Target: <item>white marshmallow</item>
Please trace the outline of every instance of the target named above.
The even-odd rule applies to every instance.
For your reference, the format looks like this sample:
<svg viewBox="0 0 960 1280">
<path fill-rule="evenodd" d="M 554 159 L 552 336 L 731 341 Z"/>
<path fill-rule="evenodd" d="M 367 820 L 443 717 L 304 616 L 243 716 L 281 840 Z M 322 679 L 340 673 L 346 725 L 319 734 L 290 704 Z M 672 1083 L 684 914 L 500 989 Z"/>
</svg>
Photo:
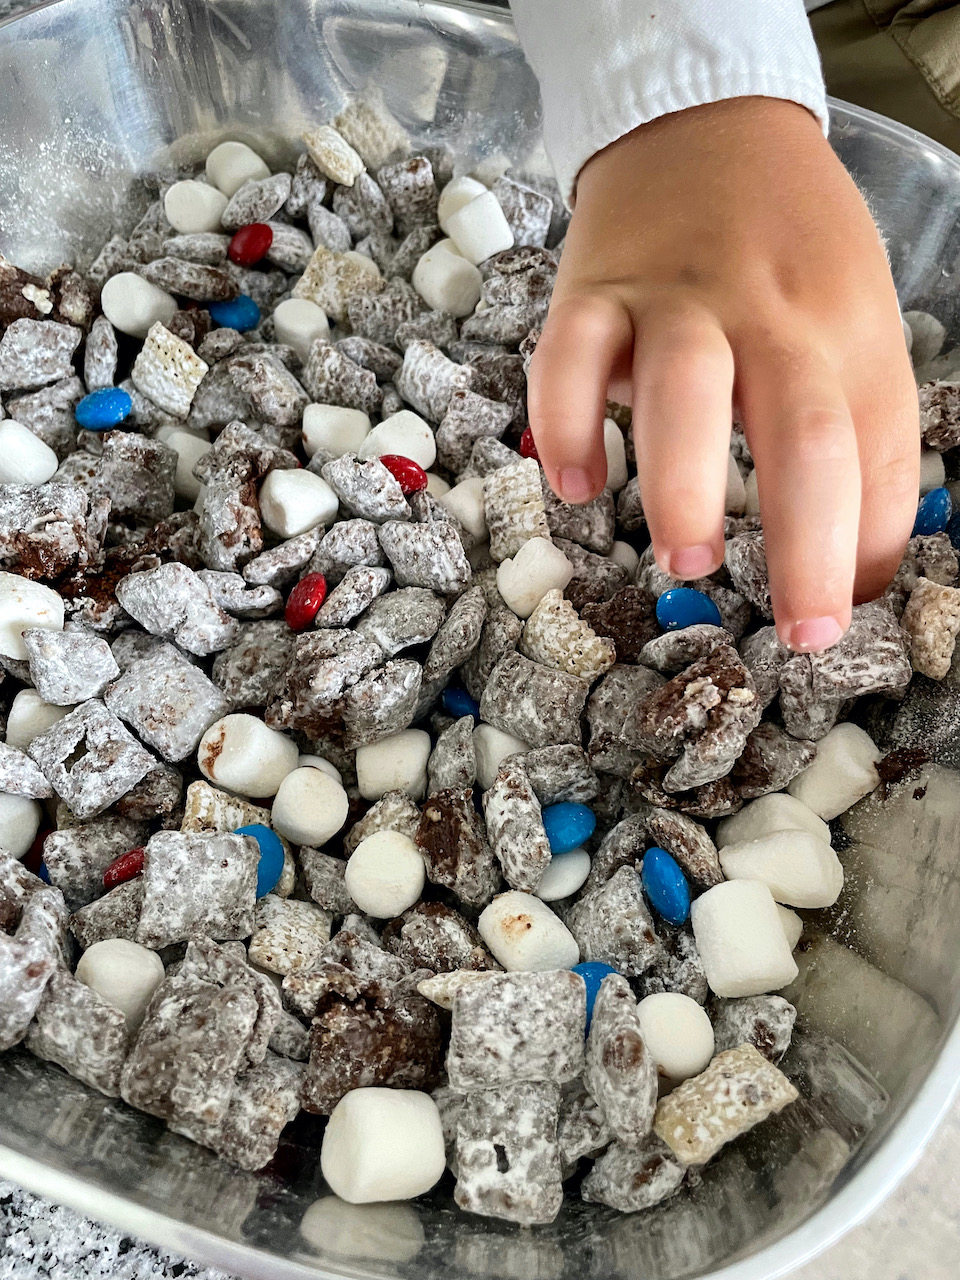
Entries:
<svg viewBox="0 0 960 1280">
<path fill-rule="evenodd" d="M 737 997 L 763 994 L 781 989 L 797 976 L 798 970 L 785 935 L 774 899 L 766 885 L 754 880 L 735 880 L 715 886 L 696 898 L 691 905 L 691 922 L 709 987 L 719 997 Z"/>
<path fill-rule="evenodd" d="M 633 547 L 627 542 L 616 540 L 612 545 L 609 556 L 612 561 L 627 570 L 631 580 L 633 580 L 639 567 L 640 557 Z"/>
<path fill-rule="evenodd" d="M 903 321 L 909 326 L 911 333 L 910 351 L 915 365 L 920 366 L 936 358 L 942 350 L 946 336 L 946 329 L 942 322 L 931 314 L 923 311 L 916 310 L 903 313 Z"/>
<path fill-rule="evenodd" d="M 59 467 L 59 461 L 55 452 L 29 429 L 13 419 L 0 421 L 0 484 L 15 483 L 42 484 L 51 479 Z"/>
<path fill-rule="evenodd" d="M 591 867 L 590 854 L 584 848 L 577 848 L 551 858 L 542 876 L 535 895 L 545 902 L 557 901 L 570 897 L 581 888 L 589 875 Z"/>
<path fill-rule="evenodd" d="M 285 539 L 294 537 L 318 526 L 333 523 L 339 508 L 339 500 L 334 490 L 319 476 L 304 469 L 278 470 L 270 472 L 262 483 L 259 498 L 263 523 L 272 532 Z"/>
<path fill-rule="evenodd" d="M 349 802 L 346 792 L 340 782 L 318 768 L 298 766 L 283 778 L 274 798 L 271 814 L 271 825 L 282 836 L 295 845 L 321 846 L 341 830 L 347 818 Z"/>
<path fill-rule="evenodd" d="M 479 541 L 485 540 L 488 535 L 483 494 L 484 477 L 472 477 L 460 482 L 439 499 L 441 505 L 455 517 L 467 532 Z"/>
<path fill-rule="evenodd" d="M 794 911 L 777 903 L 778 912 L 790 950 L 795 951 L 803 933 L 804 925 L 802 918 Z"/>
<path fill-rule="evenodd" d="M 624 435 L 613 419 L 606 418 L 603 425 L 604 435 L 604 448 L 606 456 L 607 472 L 606 485 L 612 492 L 617 493 L 625 487 L 629 478 Z"/>
<path fill-rule="evenodd" d="M 486 723 L 479 723 L 473 731 L 473 742 L 477 763 L 477 782 L 482 791 L 489 790 L 493 784 L 501 762 L 509 756 L 520 753 L 526 753 L 529 749 L 529 745 L 514 736 Z"/>
<path fill-rule="evenodd" d="M 834 819 L 876 788 L 880 781 L 876 766 L 883 755 L 868 734 L 858 726 L 848 722 L 833 727 L 817 745 L 817 754 L 812 764 L 789 783 L 788 792 L 824 820 Z"/>
<path fill-rule="evenodd" d="M 252 180 L 262 180 L 271 176 L 270 169 L 258 154 L 245 144 L 237 141 L 226 141 L 213 149 L 207 157 L 205 166 L 206 176 L 228 199 L 246 182 Z"/>
<path fill-rule="evenodd" d="M 376 832 L 360 841 L 347 863 L 345 874 L 345 887 L 361 911 L 377 919 L 393 919 L 419 901 L 425 882 L 425 867 L 423 857 L 415 841 L 401 832 L 387 829 Z"/>
<path fill-rule="evenodd" d="M 58 593 L 50 588 L 16 574 L 0 572 L 0 655 L 24 661 L 28 655 L 22 636 L 23 631 L 30 628 L 62 630 L 64 621 L 64 604 Z"/>
<path fill-rule="evenodd" d="M 744 482 L 744 500 L 743 515 L 750 516 L 760 514 L 760 507 L 757 476 L 756 470 L 752 470 Z"/>
<path fill-rule="evenodd" d="M 71 706 L 58 706 L 44 701 L 34 688 L 25 688 L 18 692 L 10 706 L 7 720 L 6 743 L 23 751 L 27 751 L 34 738 L 61 720 L 75 708 Z"/>
<path fill-rule="evenodd" d="M 193 474 L 193 469 L 197 461 L 213 447 L 209 441 L 191 431 L 180 429 L 173 429 L 158 437 L 177 453 L 177 461 L 174 485 L 176 495 L 192 503 L 200 495 L 201 483 Z"/>
<path fill-rule="evenodd" d="M 544 971 L 570 968 L 580 961 L 580 951 L 576 940 L 564 923 L 539 897 L 519 891 L 508 891 L 496 897 L 481 913 L 477 925 L 481 937 L 492 954 L 507 971 Z"/>
<path fill-rule="evenodd" d="M 698 1074 L 705 1069 L 713 1057 L 715 1044 L 713 1026 L 705 1010 L 692 997 L 679 993 L 665 992 L 648 995 L 638 1003 L 637 1010 L 643 1040 L 655 1063 L 659 1074 L 675 1084 Z"/>
<path fill-rule="evenodd" d="M 433 430 L 419 415 L 409 410 L 401 410 L 385 419 L 373 428 L 357 450 L 357 456 L 361 459 L 390 455 L 398 455 L 411 459 L 427 471 L 436 461 L 436 444 Z"/>
<path fill-rule="evenodd" d="M 945 480 L 945 467 L 942 455 L 934 450 L 923 450 L 921 456 L 919 493 L 922 496 L 936 488 L 943 487 Z"/>
<path fill-rule="evenodd" d="M 310 459 L 320 448 L 338 457 L 358 451 L 371 430 L 371 423 L 368 415 L 359 410 L 340 406 L 315 404 L 308 404 L 304 410 L 302 420 L 302 438 L 305 453 Z"/>
<path fill-rule="evenodd" d="M 905 318 L 901 317 L 903 336 L 908 352 L 912 354 L 913 344 L 913 332 Z"/>
<path fill-rule="evenodd" d="M 445 311 L 457 318 L 463 318 L 472 314 L 481 296 L 482 278 L 479 269 L 458 252 L 452 253 L 440 243 L 424 253 L 417 262 L 411 277 L 411 284 L 432 310 Z"/>
<path fill-rule="evenodd" d="M 419 800 L 425 795 L 427 780 L 427 763 L 431 749 L 430 734 L 421 729 L 408 729 L 378 742 L 362 746 L 356 751 L 356 764 L 359 792 L 364 799 L 375 801 L 391 790 L 399 790 Z"/>
<path fill-rule="evenodd" d="M 806 832 L 798 831 L 780 831 L 751 842 L 725 845 L 720 851 L 720 863 L 727 880 L 757 880 L 767 885 L 776 902 L 790 906 L 806 908 L 821 908 L 833 905 L 843 888 L 843 869 L 836 854 L 829 845 Z"/>
<path fill-rule="evenodd" d="M 350 1090 L 334 1108 L 325 1128 L 321 1150 L 321 1170 L 329 1186 L 341 1198 L 353 1204 L 411 1199 L 430 1190 L 444 1174 L 446 1163 L 443 1129 L 439 1109 L 429 1094 L 413 1090 L 368 1087 Z"/>
<path fill-rule="evenodd" d="M 440 193 L 437 210 L 437 221 L 444 234 L 449 234 L 448 221 L 451 216 L 459 211 L 477 197 L 483 195 L 486 190 L 484 184 L 469 176 L 462 176 L 449 181 Z"/>
<path fill-rule="evenodd" d="M 163 964 L 156 952 L 134 942 L 119 937 L 93 943 L 82 955 L 75 970 L 76 979 L 94 990 L 124 1014 L 130 1031 L 134 1031 L 141 1025 L 147 1007 L 156 989 L 164 979 L 165 973 Z"/>
<path fill-rule="evenodd" d="M 412 1261 L 425 1245 L 425 1233 L 415 1207 L 403 1202 L 353 1205 L 335 1195 L 329 1195 L 312 1203 L 302 1217 L 299 1227 L 300 1236 L 319 1254 L 372 1262 L 404 1263 Z"/>
<path fill-rule="evenodd" d="M 438 500 L 451 490 L 451 486 L 445 479 L 433 472 L 428 472 L 427 475 L 428 480 L 427 491 L 431 496 Z"/>
<path fill-rule="evenodd" d="M 296 768 L 299 754 L 294 742 L 256 717 L 246 713 L 232 713 L 214 722 L 201 738 L 198 750 L 198 764 L 205 777 L 214 784 L 248 797 L 267 797 L 275 795 L 283 779 Z"/>
<path fill-rule="evenodd" d="M 725 514 L 739 516 L 744 514 L 746 503 L 746 491 L 745 484 L 736 460 L 731 452 L 728 456 L 728 467 L 725 497 Z"/>
<path fill-rule="evenodd" d="M 339 770 L 328 760 L 320 756 L 309 754 L 301 754 L 298 761 L 298 768 L 312 767 L 323 772 L 342 785 L 342 776 Z"/>
<path fill-rule="evenodd" d="M 183 180 L 175 183 L 169 188 L 164 198 L 164 209 L 167 219 L 179 234 L 192 234 L 221 231 L 221 219 L 228 202 L 227 197 L 213 185 L 195 180 Z"/>
<path fill-rule="evenodd" d="M 526 540 L 514 557 L 502 559 L 497 570 L 497 587 L 506 604 L 518 617 L 525 619 L 529 617 L 546 594 L 552 590 L 563 590 L 573 576 L 573 566 L 561 550 L 550 540 L 538 537 Z"/>
<path fill-rule="evenodd" d="M 474 265 L 478 265 L 494 254 L 513 247 L 514 241 L 513 234 L 496 196 L 486 189 L 456 212 L 448 216 L 446 230 L 463 256 Z"/>
<path fill-rule="evenodd" d="M 321 307 L 308 299 L 288 298 L 278 304 L 273 313 L 274 331 L 277 342 L 292 347 L 304 363 L 308 360 L 313 343 L 317 338 L 326 339 L 330 331 L 328 317 Z"/>
<path fill-rule="evenodd" d="M 42 809 L 38 801 L 7 793 L 0 792 L 0 849 L 19 859 L 26 855 L 37 835 L 42 815 Z"/>
<path fill-rule="evenodd" d="M 830 831 L 826 823 L 796 798 L 785 793 L 773 793 L 752 801 L 736 814 L 721 820 L 717 828 L 716 843 L 719 849 L 727 844 L 747 842 L 762 838 L 775 832 L 787 830 L 804 830 L 830 844 Z"/>
<path fill-rule="evenodd" d="M 170 294 L 133 272 L 120 272 L 106 281 L 101 292 L 101 306 L 104 314 L 116 329 L 130 336 L 145 339 L 151 327 L 158 322 L 167 326 L 178 310 L 176 301 Z"/>
</svg>

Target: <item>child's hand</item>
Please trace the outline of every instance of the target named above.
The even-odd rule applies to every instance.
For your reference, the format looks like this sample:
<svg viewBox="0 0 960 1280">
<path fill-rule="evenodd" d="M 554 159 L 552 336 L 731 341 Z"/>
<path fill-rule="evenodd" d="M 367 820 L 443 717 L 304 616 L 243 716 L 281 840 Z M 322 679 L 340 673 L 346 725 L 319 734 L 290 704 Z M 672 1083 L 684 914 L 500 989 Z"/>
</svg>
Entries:
<svg viewBox="0 0 960 1280">
<path fill-rule="evenodd" d="M 583 170 L 549 317 L 532 362 L 529 409 L 538 451 L 553 488 L 567 501 L 585 502 L 601 491 L 605 478 L 602 423 L 605 399 L 631 399 L 642 501 L 658 563 L 679 579 L 708 575 L 722 563 L 724 500 L 732 411 L 735 403 L 756 463 L 774 609 L 780 637 L 794 649 L 822 649 L 834 643 L 849 624 L 852 603 L 879 594 L 895 573 L 917 511 L 919 477 L 918 402 L 894 288 L 881 242 L 864 202 L 807 110 L 778 99 L 740 98 L 667 115 L 625 137 L 594 157 Z"/>
</svg>

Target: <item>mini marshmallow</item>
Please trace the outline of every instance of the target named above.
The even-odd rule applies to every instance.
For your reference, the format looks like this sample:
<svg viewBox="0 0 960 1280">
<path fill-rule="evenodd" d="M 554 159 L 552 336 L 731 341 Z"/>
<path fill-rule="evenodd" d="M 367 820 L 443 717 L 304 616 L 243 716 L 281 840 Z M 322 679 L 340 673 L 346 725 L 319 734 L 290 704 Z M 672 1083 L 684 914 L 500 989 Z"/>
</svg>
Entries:
<svg viewBox="0 0 960 1280">
<path fill-rule="evenodd" d="M 627 465 L 625 443 L 622 432 L 613 419 L 605 418 L 603 426 L 607 470 L 606 487 L 616 494 L 626 486 L 629 477 Z"/>
<path fill-rule="evenodd" d="M 829 845 L 809 833 L 800 831 L 780 831 L 751 842 L 725 845 L 720 851 L 720 863 L 727 880 L 757 880 L 767 885 L 776 902 L 795 907 L 821 908 L 833 905 L 843 888 L 843 869 L 836 854 Z"/>
<path fill-rule="evenodd" d="M 496 196 L 490 190 L 485 190 L 456 212 L 448 216 L 446 230 L 462 255 L 471 263 L 478 265 L 491 256 L 512 247 L 514 243 L 513 234 Z"/>
<path fill-rule="evenodd" d="M 718 996 L 729 998 L 764 994 L 779 990 L 795 979 L 798 973 L 773 897 L 766 885 L 754 880 L 735 880 L 715 886 L 696 898 L 691 905 L 691 920 L 695 938 L 710 989 Z"/>
<path fill-rule="evenodd" d="M 507 606 L 522 619 L 528 618 L 546 594 L 553 589 L 563 591 L 573 576 L 573 566 L 561 550 L 550 540 L 540 537 L 527 539 L 512 558 L 502 559 L 497 570 L 497 587 Z"/>
<path fill-rule="evenodd" d="M 902 330 L 905 342 L 908 352 L 912 354 L 913 344 L 913 333 L 907 320 L 901 315 Z"/>
<path fill-rule="evenodd" d="M 27 751 L 34 738 L 58 722 L 73 710 L 72 706 L 58 706 L 44 701 L 34 688 L 26 688 L 19 691 L 11 704 L 7 718 L 6 743 L 23 751 Z"/>
<path fill-rule="evenodd" d="M 794 911 L 777 903 L 778 912 L 791 952 L 795 950 L 802 936 L 804 927 L 803 919 Z"/>
<path fill-rule="evenodd" d="M 399 790 L 418 800 L 426 794 L 427 764 L 432 745 L 429 733 L 419 729 L 408 729 L 375 743 L 362 746 L 356 751 L 356 766 L 359 792 L 363 798 L 372 801 L 379 799 L 388 791 Z"/>
<path fill-rule="evenodd" d="M 339 770 L 328 760 L 320 756 L 309 754 L 302 754 L 298 761 L 298 768 L 305 768 L 309 767 L 318 769 L 342 785 L 342 776 Z"/>
<path fill-rule="evenodd" d="M 919 493 L 922 496 L 936 488 L 943 487 L 945 480 L 945 467 L 942 454 L 934 450 L 923 450 L 921 456 Z"/>
<path fill-rule="evenodd" d="M 23 858 L 29 850 L 37 835 L 43 811 L 38 801 L 20 796 L 0 792 L 0 849 L 19 859 Z"/>
<path fill-rule="evenodd" d="M 341 830 L 347 818 L 349 802 L 346 792 L 340 782 L 321 769 L 310 767 L 297 767 L 283 778 L 274 798 L 271 814 L 271 825 L 282 836 L 296 845 L 322 846 Z"/>
<path fill-rule="evenodd" d="M 535 895 L 546 903 L 571 897 L 585 882 L 590 873 L 591 861 L 589 853 L 584 848 L 577 848 L 551 858 L 542 876 Z"/>
<path fill-rule="evenodd" d="M 736 460 L 731 453 L 728 457 L 728 467 L 725 496 L 725 514 L 739 516 L 744 514 L 746 503 L 746 491 L 745 484 Z"/>
<path fill-rule="evenodd" d="M 178 309 L 176 301 L 170 294 L 133 272 L 120 272 L 106 281 L 101 292 L 101 305 L 104 315 L 116 329 L 134 338 L 145 339 L 152 326 L 158 322 L 166 326 L 171 322 Z"/>
<path fill-rule="evenodd" d="M 0 484 L 19 483 L 38 485 L 49 481 L 59 468 L 59 461 L 55 452 L 29 429 L 13 419 L 0 420 Z"/>
<path fill-rule="evenodd" d="M 423 1250 L 425 1234 L 415 1207 L 403 1202 L 353 1205 L 335 1195 L 328 1195 L 310 1204 L 300 1221 L 299 1233 L 310 1246 L 322 1255 L 361 1260 L 368 1265 L 372 1262 L 403 1263 L 411 1262 Z"/>
<path fill-rule="evenodd" d="M 347 863 L 345 874 L 345 888 L 361 911 L 377 919 L 393 919 L 415 904 L 422 894 L 425 881 L 425 867 L 423 857 L 415 841 L 402 832 L 386 829 L 375 833 L 360 841 Z"/>
<path fill-rule="evenodd" d="M 330 328 L 327 315 L 319 305 L 307 299 L 289 298 L 278 304 L 273 313 L 274 330 L 276 342 L 292 347 L 303 363 L 307 363 L 312 345 L 317 338 L 325 339 L 329 337 Z"/>
<path fill-rule="evenodd" d="M 427 477 L 428 481 L 427 486 L 427 492 L 433 497 L 438 500 L 448 493 L 452 487 L 445 479 L 433 472 L 428 472 Z"/>
<path fill-rule="evenodd" d="M 459 483 L 439 499 L 441 505 L 455 517 L 469 534 L 479 541 L 486 539 L 488 534 L 483 495 L 484 478 L 480 477 L 472 477 Z"/>
<path fill-rule="evenodd" d="M 632 581 L 635 576 L 640 564 L 640 557 L 633 547 L 627 542 L 616 540 L 612 546 L 609 555 L 610 560 L 624 568 Z"/>
<path fill-rule="evenodd" d="M 259 498 L 263 523 L 272 532 L 285 539 L 294 537 L 318 526 L 333 523 L 339 508 L 339 500 L 334 490 L 321 477 L 303 469 L 278 470 L 269 473 L 261 486 Z"/>
<path fill-rule="evenodd" d="M 798 799 L 785 793 L 774 793 L 762 797 L 747 804 L 738 813 L 719 821 L 715 843 L 720 848 L 727 844 L 742 843 L 759 839 L 778 831 L 791 830 L 806 831 L 829 844 L 830 834 L 828 825 Z"/>
<path fill-rule="evenodd" d="M 656 1065 L 659 1074 L 673 1085 L 702 1072 L 714 1056 L 715 1044 L 713 1026 L 705 1010 L 692 998 L 681 993 L 664 992 L 649 995 L 639 1002 L 637 1010 L 643 1040 Z"/>
<path fill-rule="evenodd" d="M 909 326 L 911 333 L 910 349 L 914 364 L 918 366 L 925 364 L 934 359 L 942 350 L 946 336 L 946 329 L 943 323 L 930 313 L 918 310 L 905 312 L 902 318 L 905 324 Z"/>
<path fill-rule="evenodd" d="M 211 442 L 189 430 L 175 429 L 164 432 L 158 432 L 156 436 L 176 452 L 177 458 L 174 486 L 176 495 L 192 503 L 200 495 L 201 483 L 192 472 L 197 461 L 212 448 Z"/>
<path fill-rule="evenodd" d="M 207 157 L 205 167 L 206 176 L 229 200 L 246 181 L 267 179 L 271 176 L 270 169 L 258 154 L 245 144 L 237 141 L 226 141 L 213 149 Z"/>
<path fill-rule="evenodd" d="M 846 722 L 832 728 L 819 743 L 816 757 L 811 765 L 790 782 L 788 792 L 822 819 L 829 821 L 847 810 L 875 788 L 880 781 L 876 766 L 883 755 L 868 734 L 857 725 Z"/>
<path fill-rule="evenodd" d="M 492 954 L 507 971 L 544 971 L 570 968 L 580 961 L 580 950 L 575 938 L 558 916 L 539 897 L 519 891 L 509 891 L 496 897 L 481 913 L 477 925 L 481 937 Z"/>
<path fill-rule="evenodd" d="M 64 617 L 63 600 L 57 592 L 39 583 L 15 574 L 0 572 L 0 655 L 24 661 L 29 658 L 21 633 L 28 628 L 63 629 Z"/>
<path fill-rule="evenodd" d="M 487 188 L 480 182 L 470 176 L 462 176 L 453 179 L 445 185 L 440 194 L 437 209 L 437 220 L 442 231 L 449 236 L 448 220 L 473 200 L 486 192 Z"/>
<path fill-rule="evenodd" d="M 757 476 L 756 470 L 752 470 L 744 482 L 744 501 L 743 514 L 747 516 L 755 516 L 760 514 L 760 507 Z"/>
<path fill-rule="evenodd" d="M 308 404 L 304 410 L 302 420 L 302 437 L 305 454 L 311 458 L 319 449 L 338 457 L 358 451 L 371 430 L 370 418 L 360 410 L 335 405 Z"/>
<path fill-rule="evenodd" d="M 411 459 L 427 471 L 436 460 L 436 446 L 434 434 L 429 425 L 417 414 L 409 410 L 401 410 L 385 419 L 370 432 L 357 451 L 358 458 L 365 459 L 387 455 L 399 455 Z"/>
<path fill-rule="evenodd" d="M 456 318 L 464 318 L 472 314 L 481 297 L 482 279 L 479 269 L 458 252 L 450 252 L 441 241 L 422 255 L 413 271 L 411 279 L 412 285 L 432 310 L 447 312 Z"/>
<path fill-rule="evenodd" d="M 124 1014 L 130 1031 L 136 1031 L 141 1024 L 148 1005 L 156 989 L 164 979 L 165 973 L 163 963 L 156 952 L 127 939 L 111 938 L 94 943 L 83 953 L 76 967 L 75 975 L 78 980 L 95 991 Z"/>
<path fill-rule="evenodd" d="M 344 1200 L 354 1204 L 412 1199 L 429 1191 L 441 1178 L 447 1165 L 440 1109 L 428 1094 L 413 1090 L 368 1087 L 351 1090 L 337 1103 L 326 1125 L 321 1146 L 321 1171 L 331 1189 Z"/>
<path fill-rule="evenodd" d="M 168 190 L 164 198 L 164 211 L 168 220 L 177 232 L 184 234 L 219 232 L 221 228 L 221 219 L 229 199 L 216 187 L 206 183 L 188 179 L 174 183 Z"/>
<path fill-rule="evenodd" d="M 529 745 L 512 735 L 486 723 L 481 723 L 476 726 L 473 732 L 473 745 L 476 753 L 477 771 L 477 785 L 484 791 L 489 790 L 495 780 L 501 761 L 512 755 L 529 751 Z"/>
<path fill-rule="evenodd" d="M 247 797 L 267 797 L 275 795 L 283 779 L 296 768 L 299 754 L 294 742 L 253 715 L 235 712 L 215 721 L 201 738 L 198 750 L 199 769 L 210 782 Z"/>
</svg>

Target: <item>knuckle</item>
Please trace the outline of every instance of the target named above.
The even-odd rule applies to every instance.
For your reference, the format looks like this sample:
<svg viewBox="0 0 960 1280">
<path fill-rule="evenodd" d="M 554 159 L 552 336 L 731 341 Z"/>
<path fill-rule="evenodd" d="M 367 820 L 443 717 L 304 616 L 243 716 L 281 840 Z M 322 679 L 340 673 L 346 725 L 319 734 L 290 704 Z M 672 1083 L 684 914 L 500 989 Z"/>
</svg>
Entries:
<svg viewBox="0 0 960 1280">
<path fill-rule="evenodd" d="M 844 466 L 856 461 L 856 443 L 849 414 L 839 407 L 812 407 L 787 415 L 785 431 L 795 463 L 801 467 L 814 466 L 820 467 Z"/>
</svg>

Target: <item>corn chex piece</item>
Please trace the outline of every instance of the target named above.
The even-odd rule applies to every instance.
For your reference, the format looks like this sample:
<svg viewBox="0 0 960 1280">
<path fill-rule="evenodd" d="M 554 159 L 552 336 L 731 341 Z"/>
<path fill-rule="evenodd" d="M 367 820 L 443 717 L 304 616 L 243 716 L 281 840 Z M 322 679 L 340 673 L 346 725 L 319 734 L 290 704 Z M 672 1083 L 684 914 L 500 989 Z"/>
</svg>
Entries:
<svg viewBox="0 0 960 1280">
<path fill-rule="evenodd" d="M 180 830 L 189 833 L 221 833 L 234 832 L 238 827 L 257 824 L 269 827 L 271 822 L 270 811 L 212 786 L 199 779 L 188 786 L 184 802 L 184 813 Z M 289 842 L 277 835 L 284 850 L 284 867 L 279 881 L 273 891 L 276 896 L 285 898 L 292 892 L 296 874 L 296 867 Z"/>
<path fill-rule="evenodd" d="M 332 125 L 324 125 L 304 132 L 302 137 L 310 156 L 323 174 L 339 184 L 351 187 L 365 167 L 360 155 Z"/>
<path fill-rule="evenodd" d="M 321 909 L 311 903 L 281 898 L 272 893 L 266 895 L 257 902 L 255 913 L 255 930 L 250 940 L 248 952 L 251 962 L 273 973 L 285 974 L 314 967 L 330 938 L 332 913 Z"/>
<path fill-rule="evenodd" d="M 196 392 L 209 367 L 204 361 L 199 358 L 189 344 L 169 331 L 162 323 L 156 322 L 152 326 L 131 371 L 131 379 L 139 392 L 164 411 L 181 418 L 187 417 Z"/>
<path fill-rule="evenodd" d="M 293 290 L 293 296 L 314 302 L 329 316 L 339 323 L 346 319 L 348 303 L 361 296 L 377 294 L 384 288 L 384 281 L 374 263 L 356 252 L 337 253 L 321 245 L 317 249 Z"/>
<path fill-rule="evenodd" d="M 610 640 L 598 637 L 591 627 L 581 619 L 570 602 L 565 599 L 559 589 L 548 591 L 525 624 L 519 647 L 524 655 L 541 664 L 579 677 L 590 684 L 613 666 L 616 660 L 615 647 Z"/>
<path fill-rule="evenodd" d="M 498 469 L 486 477 L 483 488 L 485 517 L 489 532 L 491 557 L 498 562 L 515 555 L 529 539 L 539 537 L 550 541 L 551 537 L 545 513 L 539 464 L 533 459 L 518 458 L 516 462 Z"/>
<path fill-rule="evenodd" d="M 714 1156 L 721 1147 L 796 1100 L 800 1095 L 789 1079 L 751 1044 L 744 1044 L 719 1054 L 701 1074 L 686 1081 L 659 1103 L 654 1122 L 654 1131 L 671 1149 L 683 1165 L 702 1165 Z"/>
<path fill-rule="evenodd" d="M 957 635 L 960 630 L 960 589 L 940 585 L 922 576 L 910 596 L 901 619 L 901 626 L 909 638 L 910 658 L 914 670 L 933 679 L 940 680 L 946 676 L 951 666 Z"/>
</svg>

